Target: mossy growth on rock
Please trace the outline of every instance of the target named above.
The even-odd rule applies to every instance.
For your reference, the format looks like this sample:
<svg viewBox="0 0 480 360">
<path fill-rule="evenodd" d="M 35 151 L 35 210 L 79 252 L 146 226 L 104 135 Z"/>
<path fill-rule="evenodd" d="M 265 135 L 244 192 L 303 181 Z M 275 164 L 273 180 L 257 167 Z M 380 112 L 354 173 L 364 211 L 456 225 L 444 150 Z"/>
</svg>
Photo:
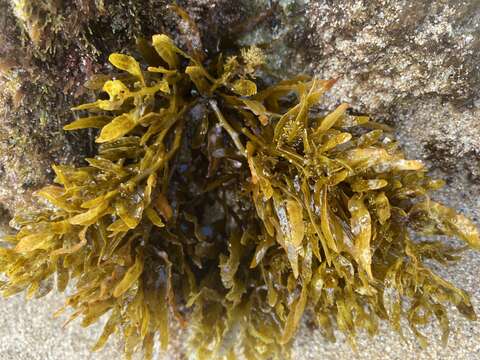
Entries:
<svg viewBox="0 0 480 360">
<path fill-rule="evenodd" d="M 319 110 L 319 100 L 335 82 L 301 76 L 277 82 L 257 76 L 264 61 L 262 52 L 254 47 L 243 50 L 239 56 L 207 58 L 202 54 L 189 55 L 178 48 L 167 35 L 154 35 L 151 43 L 139 40 L 139 50 L 147 66 L 124 54 L 113 54 L 108 58 L 118 72 L 93 78 L 87 86 L 99 93 L 99 100 L 73 108 L 84 115 L 65 127 L 65 131 L 98 127 L 98 154 L 82 167 L 54 165 L 55 183 L 36 192 L 45 203 L 43 211 L 18 214 L 11 222 L 18 232 L 6 238 L 6 245 L 0 249 L 0 269 L 6 276 L 0 287 L 5 297 L 25 290 L 29 297 L 44 295 L 55 286 L 61 292 L 71 283 L 73 290 L 64 308 L 73 310 L 71 320 L 81 316 L 84 327 L 107 315 L 108 320 L 94 350 L 102 347 L 113 332 L 122 333 L 127 357 L 141 351 L 150 360 L 156 340 L 166 349 L 172 323 L 177 322 L 188 330 L 190 351 L 197 359 L 286 359 L 300 321 L 306 312 L 326 337 L 333 340 L 335 328 L 346 333 L 353 343 L 359 329 L 375 335 L 379 320 L 387 320 L 401 333 L 401 318 L 406 318 L 423 346 L 427 341 L 418 328 L 437 318 L 446 340 L 449 331 L 446 305 L 453 304 L 466 318 L 476 318 L 468 294 L 439 276 L 424 263 L 427 259 L 444 265 L 456 260 L 461 249 L 436 240 L 414 240 L 412 233 L 456 236 L 475 248 L 480 248 L 479 231 L 466 217 L 430 199 L 429 193 L 443 185 L 442 181 L 430 179 L 420 161 L 405 159 L 389 128 L 364 116 L 351 115 L 345 103 L 326 115 Z"/>
</svg>

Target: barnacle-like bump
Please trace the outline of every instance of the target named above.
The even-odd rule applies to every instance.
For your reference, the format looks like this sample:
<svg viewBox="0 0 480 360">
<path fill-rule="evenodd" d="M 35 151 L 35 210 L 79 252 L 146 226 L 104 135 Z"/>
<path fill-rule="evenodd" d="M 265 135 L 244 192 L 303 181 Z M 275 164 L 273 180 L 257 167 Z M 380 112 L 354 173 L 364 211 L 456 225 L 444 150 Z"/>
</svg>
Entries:
<svg viewBox="0 0 480 360">
<path fill-rule="evenodd" d="M 47 203 L 43 211 L 19 213 L 11 222 L 18 232 L 4 239 L 9 243 L 0 250 L 0 270 L 8 279 L 0 285 L 4 297 L 26 290 L 28 296 L 46 293 L 54 277 L 61 292 L 71 283 L 73 290 L 65 306 L 74 309 L 70 319 L 81 316 L 86 327 L 104 315 L 109 317 L 94 350 L 100 349 L 114 332 L 123 333 L 127 358 L 142 350 L 146 359 L 152 358 L 156 336 L 164 349 L 168 346 L 170 326 L 174 321 L 190 327 L 189 348 L 198 359 L 244 358 L 251 359 L 283 359 L 289 356 L 290 345 L 306 309 L 329 340 L 334 340 L 334 328 L 345 332 L 352 342 L 358 329 L 376 333 L 379 319 L 388 319 L 394 329 L 401 332 L 401 317 L 407 318 L 422 346 L 426 342 L 418 327 L 436 316 L 446 340 L 449 331 L 446 304 L 454 304 L 468 319 L 476 318 L 468 295 L 424 265 L 428 258 L 444 265 L 457 259 L 460 249 L 435 240 L 418 241 L 411 238 L 412 231 L 428 235 L 441 234 L 458 237 L 474 248 L 480 248 L 479 231 L 468 218 L 430 199 L 430 192 L 442 186 L 442 182 L 429 178 L 421 162 L 405 158 L 388 127 L 371 121 L 367 116 L 349 115 L 347 103 L 324 115 L 318 111 L 319 101 L 335 82 L 301 76 L 264 87 L 255 82 L 256 70 L 265 60 L 259 48 L 244 49 L 239 56 L 202 62 L 182 51 L 165 35 L 154 35 L 151 44 L 140 42 L 146 65 L 125 54 L 110 54 L 109 61 L 123 73 L 97 78 L 89 84 L 109 96 L 73 109 L 93 112 L 65 126 L 65 130 L 99 128 L 97 156 L 86 159 L 86 167 L 54 166 L 55 182 L 35 193 Z"/>
</svg>

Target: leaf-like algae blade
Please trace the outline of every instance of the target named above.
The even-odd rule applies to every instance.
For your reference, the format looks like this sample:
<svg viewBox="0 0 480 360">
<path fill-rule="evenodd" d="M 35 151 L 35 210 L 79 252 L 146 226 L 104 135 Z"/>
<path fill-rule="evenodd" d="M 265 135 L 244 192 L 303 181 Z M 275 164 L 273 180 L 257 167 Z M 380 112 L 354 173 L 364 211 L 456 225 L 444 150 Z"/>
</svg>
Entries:
<svg viewBox="0 0 480 360">
<path fill-rule="evenodd" d="M 405 319 L 423 346 L 428 342 L 420 329 L 433 319 L 439 323 L 444 342 L 449 334 L 448 305 L 454 305 L 468 320 L 476 317 L 469 295 L 438 275 L 425 264 L 425 259 L 443 265 L 459 260 L 461 248 L 436 240 L 412 239 L 412 234 L 456 236 L 472 248 L 480 249 L 479 233 L 475 224 L 463 215 L 430 199 L 430 193 L 444 184 L 429 177 L 420 161 L 406 159 L 387 126 L 373 122 L 368 116 L 350 114 L 346 103 L 320 115 L 317 104 L 336 81 L 299 76 L 278 82 L 257 80 L 257 70 L 266 60 L 257 47 L 242 50 L 240 56 L 206 58 L 199 44 L 191 45 L 193 56 L 180 49 L 167 35 L 154 35 L 151 44 L 141 38 L 137 41 L 147 64 L 142 64 L 129 55 L 112 54 L 108 60 L 123 73 L 95 77 L 88 88 L 103 94 L 99 100 L 73 108 L 92 113 L 65 126 L 65 130 L 99 128 L 97 155 L 86 159 L 84 166 L 54 165 L 55 183 L 35 192 L 44 208 L 22 211 L 11 221 L 18 232 L 5 238 L 6 246 L 0 249 L 0 270 L 6 278 L 0 285 L 4 297 L 24 291 L 29 297 L 47 294 L 56 276 L 58 291 L 73 288 L 64 308 L 72 308 L 71 320 L 81 316 L 83 327 L 92 324 L 104 315 L 109 317 L 93 350 L 101 349 L 112 334 L 119 333 L 124 339 L 126 358 L 142 350 L 146 359 L 152 359 L 157 339 L 163 349 L 167 349 L 172 325 L 188 326 L 189 342 L 184 346 L 196 359 L 286 359 L 304 313 L 311 317 L 327 340 L 335 340 L 335 329 L 344 332 L 352 343 L 360 329 L 373 335 L 379 331 L 379 322 L 386 319 L 400 334 Z M 187 11 L 172 7 L 188 25 L 197 41 L 201 41 Z"/>
<path fill-rule="evenodd" d="M 131 74 L 139 79 L 144 84 L 144 80 L 143 75 L 139 64 L 134 58 L 128 55 L 114 53 L 109 56 L 110 63 L 119 69 L 123 70 Z"/>
</svg>

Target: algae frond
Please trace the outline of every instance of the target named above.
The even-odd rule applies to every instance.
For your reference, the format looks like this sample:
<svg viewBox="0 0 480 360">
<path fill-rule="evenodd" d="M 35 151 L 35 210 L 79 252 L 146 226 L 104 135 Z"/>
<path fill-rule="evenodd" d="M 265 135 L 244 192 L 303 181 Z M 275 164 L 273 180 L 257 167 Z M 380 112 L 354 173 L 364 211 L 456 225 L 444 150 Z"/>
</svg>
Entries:
<svg viewBox="0 0 480 360">
<path fill-rule="evenodd" d="M 347 104 L 340 104 L 332 113 L 322 114 L 318 102 L 335 82 L 302 76 L 269 84 L 256 75 L 264 60 L 259 48 L 246 49 L 237 56 L 204 59 L 201 52 L 192 57 L 177 47 L 167 35 L 154 35 L 151 43 L 140 41 L 144 64 L 125 54 L 111 54 L 109 60 L 118 72 L 93 78 L 87 86 L 100 94 L 97 101 L 73 108 L 82 115 L 64 129 L 99 128 L 97 155 L 81 167 L 54 165 L 55 183 L 36 192 L 45 204 L 43 211 L 20 213 L 11 222 L 18 232 L 6 238 L 7 244 L 0 249 L 0 269 L 7 277 L 0 287 L 4 297 L 25 291 L 29 297 L 44 295 L 55 286 L 62 292 L 70 282 L 74 289 L 64 307 L 72 310 L 71 320 L 81 317 L 83 327 L 92 324 L 104 315 L 109 318 L 94 350 L 100 349 L 114 332 L 122 332 L 127 357 L 140 350 L 150 360 L 156 340 L 166 349 L 173 321 L 189 329 L 189 347 L 197 359 L 234 358 L 243 356 L 248 359 L 286 358 L 301 319 L 307 311 L 327 338 L 334 340 L 334 329 L 344 331 L 353 343 L 359 329 L 375 335 L 379 320 L 388 320 L 397 331 L 402 332 L 400 320 L 405 317 L 422 345 L 427 343 L 419 328 L 436 317 L 446 340 L 449 331 L 446 305 L 453 303 L 466 318 L 476 318 L 468 294 L 439 276 L 425 264 L 425 259 L 447 264 L 457 259 L 461 250 L 437 240 L 419 241 L 412 239 L 412 233 L 456 236 L 478 250 L 480 243 L 478 230 L 469 219 L 430 199 L 429 193 L 444 184 L 429 177 L 421 162 L 405 159 L 389 128 L 363 116 L 351 115 Z"/>
</svg>

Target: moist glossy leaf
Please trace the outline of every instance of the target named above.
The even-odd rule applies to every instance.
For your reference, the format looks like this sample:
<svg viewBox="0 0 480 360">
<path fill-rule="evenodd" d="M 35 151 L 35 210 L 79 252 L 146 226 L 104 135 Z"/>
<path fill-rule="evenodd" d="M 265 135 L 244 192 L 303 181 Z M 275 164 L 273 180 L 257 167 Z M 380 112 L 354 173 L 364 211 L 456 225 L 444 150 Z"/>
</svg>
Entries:
<svg viewBox="0 0 480 360">
<path fill-rule="evenodd" d="M 322 190 L 321 211 L 321 226 L 322 232 L 326 240 L 326 243 L 332 251 L 338 252 L 337 244 L 333 237 L 330 226 L 332 222 L 329 213 L 329 209 L 327 191 L 326 187 Z"/>
<path fill-rule="evenodd" d="M 340 158 L 344 161 L 352 168 L 360 168 L 358 167 L 367 168 L 389 161 L 391 157 L 385 149 L 373 147 L 369 147 L 365 148 L 358 148 L 346 151 L 344 155 Z"/>
<path fill-rule="evenodd" d="M 108 97 L 112 100 L 119 99 L 124 99 L 130 96 L 131 94 L 128 88 L 122 81 L 118 80 L 110 80 L 104 83 L 103 90 L 110 96 Z"/>
<path fill-rule="evenodd" d="M 88 128 L 101 128 L 108 123 L 111 118 L 106 116 L 101 115 L 99 116 L 92 116 L 78 119 L 69 124 L 64 126 L 63 129 L 69 131 Z"/>
<path fill-rule="evenodd" d="M 140 200 L 140 198 L 134 195 L 129 198 L 125 199 L 117 199 L 114 205 L 115 210 L 117 214 L 130 229 L 136 228 L 142 218 L 144 207 Z"/>
<path fill-rule="evenodd" d="M 262 260 L 265 256 L 266 253 L 271 246 L 273 246 L 274 242 L 270 237 L 266 237 L 264 241 L 257 245 L 254 255 L 250 264 L 250 268 L 255 268 Z"/>
<path fill-rule="evenodd" d="M 365 147 L 373 145 L 379 140 L 383 133 L 383 131 L 379 129 L 377 129 L 360 136 L 357 141 L 358 146 Z"/>
<path fill-rule="evenodd" d="M 145 211 L 146 214 L 148 218 L 155 226 L 160 227 L 164 227 L 165 225 L 155 210 L 151 208 L 147 208 Z"/>
<path fill-rule="evenodd" d="M 206 73 L 204 69 L 200 66 L 189 66 L 185 69 L 185 73 L 189 75 L 190 78 L 195 85 L 198 90 L 203 94 L 208 94 L 209 91 L 211 86 L 208 81 L 208 80 L 205 75 Z"/>
<path fill-rule="evenodd" d="M 176 47 L 168 36 L 161 34 L 163 35 L 154 35 L 152 38 L 152 43 L 155 49 L 160 56 L 168 65 L 171 70 L 176 69 L 178 65 L 179 60 L 177 54 Z"/>
<path fill-rule="evenodd" d="M 232 84 L 232 90 L 237 94 L 243 96 L 251 96 L 256 94 L 257 92 L 257 87 L 255 83 L 249 80 L 243 79 L 239 79 Z"/>
<path fill-rule="evenodd" d="M 98 100 L 92 103 L 82 104 L 71 109 L 73 110 L 88 110 L 99 109 L 103 110 L 112 111 L 119 109 L 120 107 L 123 103 L 123 99 L 119 99 L 114 101 L 112 100 Z"/>
<path fill-rule="evenodd" d="M 77 206 L 71 202 L 67 201 L 66 195 L 64 189 L 57 186 L 51 185 L 43 188 L 35 192 L 35 196 L 41 197 L 45 199 L 53 205 L 60 209 L 65 210 L 69 212 L 73 212 L 78 210 Z"/>
<path fill-rule="evenodd" d="M 367 180 L 359 180 L 355 181 L 352 185 L 352 190 L 355 192 L 365 192 L 373 190 L 377 190 L 383 188 L 388 185 L 388 181 L 387 181 L 383 179 L 371 179 Z"/>
<path fill-rule="evenodd" d="M 92 351 L 98 351 L 102 349 L 105 345 L 108 340 L 108 339 L 115 331 L 117 327 L 121 322 L 120 312 L 116 309 L 114 310 L 113 310 L 109 318 L 105 324 L 102 333 L 97 341 L 97 342 L 92 349 Z"/>
<path fill-rule="evenodd" d="M 290 229 L 289 240 L 295 247 L 299 247 L 302 243 L 304 237 L 305 231 L 303 216 L 303 209 L 301 205 L 295 200 L 290 199 L 286 201 L 286 208 L 289 220 L 289 227 Z"/>
<path fill-rule="evenodd" d="M 159 73 L 172 75 L 176 73 L 176 71 L 174 70 L 169 70 L 165 68 L 160 66 L 154 67 L 151 66 L 146 69 L 150 72 L 154 72 Z"/>
<path fill-rule="evenodd" d="M 107 210 L 109 206 L 109 201 L 105 200 L 95 207 L 83 213 L 76 215 L 68 220 L 73 225 L 90 225 L 96 222 L 99 218 L 103 216 Z"/>
<path fill-rule="evenodd" d="M 303 216 L 303 211 L 301 206 L 296 200 L 288 199 L 285 204 L 277 203 L 276 206 L 276 212 L 281 233 L 278 238 L 279 243 L 284 246 L 294 274 L 295 278 L 299 276 L 298 261 L 298 257 L 300 250 L 300 246 L 303 240 L 304 235 Z"/>
<path fill-rule="evenodd" d="M 122 105 L 126 99 L 132 95 L 128 88 L 122 81 L 118 80 L 107 80 L 104 84 L 102 89 L 109 95 L 109 100 L 98 100 L 92 103 L 85 104 L 72 108 L 72 110 L 89 110 L 98 109 L 112 111 L 119 109 Z"/>
<path fill-rule="evenodd" d="M 326 131 L 332 127 L 341 117 L 349 107 L 349 105 L 345 103 L 339 105 L 333 112 L 329 114 L 323 119 L 318 127 L 315 131 L 317 132 L 315 133 L 322 133 Z"/>
<path fill-rule="evenodd" d="M 112 190 L 107 193 L 86 201 L 81 204 L 80 207 L 84 209 L 90 209 L 98 206 L 105 202 L 114 197 L 118 194 L 118 190 Z M 111 171 L 110 166 L 112 166 L 115 164 L 108 164 L 111 165 L 107 167 L 103 164 L 102 163 L 100 167 L 98 163 L 92 162 L 98 167 L 107 171 Z M 91 158 L 89 162 L 91 162 Z"/>
<path fill-rule="evenodd" d="M 433 201 L 428 201 L 417 204 L 413 207 L 410 213 L 412 218 L 418 221 L 421 231 L 430 234 L 444 233 L 444 234 L 456 236 L 468 243 L 471 247 L 480 248 L 480 236 L 477 228 L 472 221 L 465 217 L 464 215 L 456 213 L 454 210 Z"/>
<path fill-rule="evenodd" d="M 122 70 L 126 71 L 139 79 L 143 84 L 144 82 L 143 75 L 139 64 L 134 58 L 128 55 L 114 53 L 109 56 L 109 62 L 116 67 Z"/>
<path fill-rule="evenodd" d="M 320 152 L 325 152 L 330 150 L 334 148 L 339 145 L 343 144 L 349 141 L 352 137 L 353 136 L 349 133 L 340 133 L 335 135 L 330 138 L 324 143 L 320 149 Z"/>
<path fill-rule="evenodd" d="M 302 288 L 302 290 L 299 296 L 292 305 L 291 309 L 288 315 L 282 337 L 281 342 L 285 344 L 289 342 L 293 336 L 298 326 L 304 312 L 307 300 L 307 292 L 306 288 Z"/>
<path fill-rule="evenodd" d="M 132 95 L 151 96 L 155 95 L 156 93 L 160 91 L 166 94 L 170 94 L 170 88 L 168 80 L 164 79 L 162 79 L 158 81 L 152 86 L 148 87 L 144 87 L 138 91 L 132 94 Z"/>
<path fill-rule="evenodd" d="M 53 241 L 56 237 L 52 234 L 39 233 L 41 234 L 32 234 L 21 238 L 15 247 L 15 251 L 19 252 L 26 252 L 33 251 L 39 249 L 47 249 L 54 245 Z"/>
<path fill-rule="evenodd" d="M 53 251 L 52 250 L 51 256 L 53 257 L 61 255 L 71 254 L 79 250 L 84 246 L 87 245 L 88 240 L 87 239 L 86 235 L 88 228 L 88 227 L 83 228 L 78 234 L 79 241 L 71 246 L 67 247 L 60 248 Z"/>
<path fill-rule="evenodd" d="M 137 254 L 135 262 L 127 271 L 122 279 L 115 287 L 112 293 L 114 297 L 118 298 L 132 287 L 134 283 L 138 280 L 142 273 L 143 269 L 143 258 L 141 255 Z"/>
<path fill-rule="evenodd" d="M 407 160 L 402 159 L 395 161 L 393 167 L 396 170 L 414 170 L 414 171 L 423 169 L 424 168 L 424 164 L 420 161 L 416 160 Z"/>
<path fill-rule="evenodd" d="M 241 257 L 240 251 L 241 251 L 240 239 L 238 234 L 234 234 L 231 238 L 229 244 L 229 257 L 221 257 L 219 266 L 220 268 L 220 274 L 222 282 L 226 288 L 232 288 L 235 284 L 235 275 L 239 266 Z"/>
<path fill-rule="evenodd" d="M 157 197 L 155 202 L 155 206 L 166 221 L 168 221 L 172 218 L 173 214 L 173 212 L 172 208 L 169 203 L 167 198 L 161 192 Z"/>
<path fill-rule="evenodd" d="M 96 140 L 97 143 L 101 143 L 108 142 L 115 140 L 123 136 L 129 132 L 136 127 L 137 123 L 131 114 L 123 114 L 114 118 L 110 123 L 103 127 L 98 138 Z"/>
<path fill-rule="evenodd" d="M 387 197 L 384 192 L 381 192 L 376 195 L 374 199 L 377 216 L 381 225 L 385 224 L 387 220 L 391 217 L 391 211 L 389 201 Z"/>
<path fill-rule="evenodd" d="M 268 124 L 268 119 L 267 110 L 265 107 L 261 102 L 253 100 L 246 99 L 242 99 L 242 101 L 246 106 L 249 110 L 251 110 L 254 114 L 258 116 L 260 123 L 264 126 Z"/>
<path fill-rule="evenodd" d="M 350 219 L 352 232 L 355 237 L 354 241 L 355 249 L 355 258 L 371 278 L 373 277 L 371 269 L 372 257 L 371 245 L 370 244 L 372 235 L 371 230 L 372 232 L 371 218 L 370 214 L 364 203 L 364 198 L 360 195 L 355 195 L 348 201 L 348 208 L 352 218 Z"/>
</svg>

